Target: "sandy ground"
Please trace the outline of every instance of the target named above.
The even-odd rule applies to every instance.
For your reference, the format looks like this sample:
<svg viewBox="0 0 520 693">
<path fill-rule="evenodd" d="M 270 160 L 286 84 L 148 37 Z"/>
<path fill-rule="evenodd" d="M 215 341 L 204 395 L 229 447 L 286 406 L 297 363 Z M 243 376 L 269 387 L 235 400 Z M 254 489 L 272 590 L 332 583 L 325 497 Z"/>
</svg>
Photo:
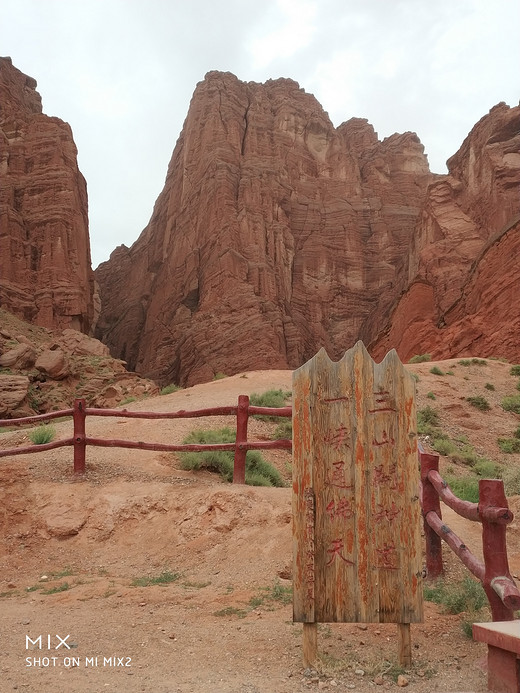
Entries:
<svg viewBox="0 0 520 693">
<path fill-rule="evenodd" d="M 208 473 L 184 472 L 174 454 L 88 447 L 86 479 L 79 481 L 73 479 L 71 448 L 0 459 L 0 588 L 1 620 L 0 691 L 97 693 L 103 691 L 122 693 L 297 693 L 310 690 L 361 691 L 397 689 L 397 642 L 395 625 L 325 624 L 319 626 L 320 663 L 316 671 L 304 670 L 302 663 L 302 626 L 293 623 L 290 600 L 291 530 L 291 490 L 230 486 Z M 444 427 L 453 435 L 464 433 L 479 452 L 511 466 L 520 462 L 518 455 L 503 455 L 496 446 L 497 436 L 508 436 L 520 421 L 499 407 L 500 397 L 513 393 L 516 382 L 509 374 L 509 365 L 495 361 L 483 366 L 461 367 L 456 360 L 437 364 L 443 371 L 452 370 L 453 376 L 430 375 L 431 363 L 410 367 L 418 376 L 418 408 L 430 404 L 440 411 Z M 404 674 L 410 691 L 486 691 L 485 647 L 466 638 L 459 625 L 464 615 L 449 616 L 435 605 L 426 603 L 424 623 L 412 626 L 414 666 Z M 238 395 L 275 388 L 291 389 L 291 372 L 268 371 L 243 374 L 129 405 L 129 409 L 148 411 L 186 410 L 236 403 Z M 195 427 L 234 426 L 233 418 L 152 421 L 88 417 L 87 432 L 99 437 L 179 443 Z M 445 519 L 478 556 L 481 529 L 445 511 Z M 512 573 L 520 572 L 520 535 L 516 521 L 509 531 L 508 546 Z M 489 412 L 478 412 L 465 401 L 466 395 L 485 393 L 493 406 Z M 273 427 L 263 422 L 251 422 L 249 439 L 268 439 Z M 266 454 L 290 480 L 290 454 L 274 452 Z M 0 434 L 0 444 L 3 448 L 26 443 L 24 431 Z M 464 572 L 445 548 L 447 577 L 454 580 Z M 163 575 L 172 582 L 136 586 L 133 581 Z M 70 436 L 70 422 L 56 424 L 59 436 Z M 483 390 L 485 382 L 493 383 L 495 391 Z"/>
</svg>

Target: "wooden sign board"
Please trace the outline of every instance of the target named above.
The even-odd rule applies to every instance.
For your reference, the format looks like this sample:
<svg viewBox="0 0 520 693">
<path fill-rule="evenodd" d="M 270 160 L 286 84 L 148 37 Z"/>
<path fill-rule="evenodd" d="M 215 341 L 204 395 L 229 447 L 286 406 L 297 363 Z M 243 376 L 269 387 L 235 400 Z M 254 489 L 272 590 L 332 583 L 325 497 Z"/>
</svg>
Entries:
<svg viewBox="0 0 520 693">
<path fill-rule="evenodd" d="M 339 362 L 331 362 L 324 349 L 293 374 L 293 602 L 294 620 L 306 624 L 320 622 L 389 622 L 407 624 L 422 621 L 422 559 L 420 527 L 419 478 L 416 433 L 415 382 L 392 349 L 379 365 L 373 361 L 362 343 L 358 342 Z"/>
</svg>

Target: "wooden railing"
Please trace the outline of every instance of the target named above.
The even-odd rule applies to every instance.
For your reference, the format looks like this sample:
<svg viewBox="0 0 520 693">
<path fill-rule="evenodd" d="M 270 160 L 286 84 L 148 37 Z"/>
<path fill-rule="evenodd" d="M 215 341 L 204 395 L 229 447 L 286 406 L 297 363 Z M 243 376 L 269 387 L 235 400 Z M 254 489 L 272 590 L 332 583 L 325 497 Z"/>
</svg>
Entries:
<svg viewBox="0 0 520 693">
<path fill-rule="evenodd" d="M 134 448 L 140 450 L 199 452 L 210 450 L 223 450 L 234 451 L 234 468 L 233 483 L 245 484 L 245 458 L 248 450 L 271 449 L 292 449 L 292 440 L 256 441 L 248 442 L 248 419 L 253 415 L 292 417 L 292 407 L 274 408 L 251 406 L 247 395 L 240 395 L 236 405 L 188 411 L 183 410 L 164 413 L 92 408 L 87 407 L 84 399 L 75 399 L 73 408 L 30 417 L 0 420 L 0 426 L 34 424 L 69 416 L 73 419 L 73 436 L 49 443 L 0 450 L 0 458 L 14 455 L 38 453 L 65 446 L 73 446 L 74 475 L 83 476 L 86 469 L 86 446 Z M 506 541 L 506 527 L 514 518 L 508 507 L 502 480 L 479 480 L 479 503 L 464 501 L 454 495 L 439 473 L 439 456 L 427 453 L 419 445 L 419 456 L 421 471 L 421 504 L 423 513 L 426 545 L 426 570 L 428 578 L 436 578 L 443 574 L 442 545 L 443 539 L 470 571 L 483 585 L 490 604 L 493 621 L 514 620 L 514 611 L 520 610 L 520 593 L 509 571 Z M 236 416 L 236 439 L 234 443 L 211 444 L 166 444 L 150 442 L 95 438 L 86 435 L 86 416 L 103 416 L 123 418 L 166 419 L 205 417 L 218 415 Z M 482 523 L 483 561 L 479 560 L 464 543 L 442 520 L 440 500 L 464 518 Z"/>
<path fill-rule="evenodd" d="M 0 457 L 41 452 L 65 446 L 73 446 L 74 474 L 80 476 L 86 472 L 86 446 L 117 447 L 156 451 L 166 451 L 201 452 L 211 450 L 223 450 L 234 451 L 234 466 L 233 483 L 245 484 L 245 458 L 248 450 L 271 449 L 292 449 L 292 441 L 287 439 L 248 442 L 247 437 L 249 417 L 253 415 L 263 415 L 285 417 L 292 417 L 292 407 L 275 408 L 251 406 L 247 395 L 240 395 L 236 405 L 189 411 L 183 410 L 165 413 L 132 411 L 115 409 L 100 409 L 87 407 L 84 399 L 75 399 L 73 408 L 30 417 L 0 420 L 0 426 L 42 423 L 53 419 L 72 416 L 73 422 L 73 436 L 45 444 L 19 447 L 0 451 Z M 231 415 L 236 417 L 236 439 L 234 443 L 211 444 L 166 444 L 149 442 L 96 438 L 86 435 L 86 416 L 103 416 L 123 418 L 166 419 L 205 417 L 218 415 Z"/>
<path fill-rule="evenodd" d="M 514 611 L 520 609 L 520 593 L 509 571 L 506 541 L 506 526 L 513 521 L 513 513 L 509 510 L 502 480 L 480 479 L 479 484 L 479 503 L 464 501 L 454 495 L 439 473 L 439 455 L 426 453 L 419 447 L 419 453 L 421 472 L 421 503 L 423 511 L 426 546 L 426 571 L 428 577 L 435 578 L 443 574 L 442 549 L 442 539 L 446 542 L 473 575 L 481 581 L 490 604 L 493 621 L 505 621 L 514 619 Z M 474 556 L 464 543 L 442 520 L 440 499 L 459 515 L 469 520 L 482 523 L 482 535 L 483 561 Z"/>
</svg>

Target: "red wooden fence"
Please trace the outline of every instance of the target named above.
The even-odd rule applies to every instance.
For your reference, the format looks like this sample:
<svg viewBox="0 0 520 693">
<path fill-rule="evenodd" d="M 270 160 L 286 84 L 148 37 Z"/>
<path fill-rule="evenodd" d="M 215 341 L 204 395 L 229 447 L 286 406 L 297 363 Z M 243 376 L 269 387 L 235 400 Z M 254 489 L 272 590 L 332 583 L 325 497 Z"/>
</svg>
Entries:
<svg viewBox="0 0 520 693">
<path fill-rule="evenodd" d="M 86 446 L 117 447 L 163 451 L 184 451 L 231 450 L 235 452 L 233 483 L 245 484 L 245 459 L 247 450 L 270 449 L 292 449 L 292 440 L 284 439 L 272 441 L 247 441 L 248 418 L 253 415 L 292 417 L 292 407 L 274 408 L 250 406 L 248 396 L 240 394 L 237 405 L 196 410 L 161 413 L 89 408 L 83 399 L 74 400 L 74 408 L 30 417 L 0 420 L 0 426 L 38 423 L 68 416 L 73 417 L 73 437 L 44 444 L 19 447 L 0 451 L 0 457 L 41 452 L 65 446 L 74 446 L 74 474 L 81 475 L 85 474 Z M 513 513 L 509 510 L 502 480 L 479 480 L 479 503 L 472 503 L 461 500 L 453 494 L 439 473 L 439 455 L 426 453 L 418 446 L 421 471 L 421 504 L 423 512 L 426 543 L 426 568 L 428 576 L 434 578 L 442 574 L 442 539 L 446 542 L 469 570 L 482 582 L 491 607 L 493 621 L 514 620 L 514 611 L 520 609 L 520 593 L 509 571 L 506 542 L 506 527 L 513 519 Z M 164 419 L 205 417 L 228 414 L 236 417 L 236 443 L 197 445 L 175 445 L 113 439 L 100 439 L 86 435 L 86 416 L 109 416 L 123 418 Z M 460 515 L 470 520 L 481 522 L 483 527 L 483 562 L 476 558 L 457 535 L 442 520 L 440 499 Z"/>
<path fill-rule="evenodd" d="M 233 483 L 245 483 L 245 458 L 248 450 L 271 449 L 292 449 L 292 440 L 285 439 L 247 442 L 248 416 L 259 415 L 292 417 L 292 407 L 275 408 L 250 406 L 248 395 L 239 395 L 238 405 L 187 411 L 183 410 L 165 413 L 132 411 L 113 409 L 99 409 L 86 407 L 85 399 L 74 400 L 74 408 L 31 417 L 0 420 L 0 426 L 38 423 L 68 416 L 73 417 L 73 437 L 44 444 L 19 447 L 0 451 L 0 457 L 41 452 L 65 446 L 74 446 L 74 473 L 82 476 L 85 472 L 87 445 L 106 447 L 114 447 L 131 448 L 144 450 L 198 452 L 213 450 L 226 450 L 235 452 Z M 165 444 L 149 442 L 94 438 L 86 435 L 86 416 L 108 416 L 122 418 L 164 419 L 204 417 L 217 415 L 229 415 L 236 416 L 236 443 L 208 444 Z"/>
<path fill-rule="evenodd" d="M 423 511 L 426 546 L 426 568 L 428 577 L 436 578 L 443 573 L 442 554 L 442 539 L 446 542 L 464 564 L 482 583 L 490 604 L 493 621 L 505 621 L 514 619 L 514 611 L 520 609 L 520 593 L 509 571 L 506 542 L 506 525 L 512 522 L 514 514 L 509 510 L 502 480 L 480 479 L 479 484 L 479 503 L 464 501 L 454 495 L 439 473 L 439 455 L 425 453 L 419 445 L 419 454 L 421 470 L 421 503 Z M 458 514 L 466 519 L 482 523 L 483 561 L 474 556 L 464 543 L 449 527 L 442 522 L 440 499 Z"/>
</svg>

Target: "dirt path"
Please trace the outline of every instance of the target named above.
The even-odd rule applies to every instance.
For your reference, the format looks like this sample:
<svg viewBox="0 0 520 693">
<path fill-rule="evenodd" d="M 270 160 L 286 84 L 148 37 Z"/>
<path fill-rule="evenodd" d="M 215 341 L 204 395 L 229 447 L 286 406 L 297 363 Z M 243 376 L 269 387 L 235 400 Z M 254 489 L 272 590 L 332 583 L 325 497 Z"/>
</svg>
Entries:
<svg viewBox="0 0 520 693">
<path fill-rule="evenodd" d="M 1 630 L 0 691 L 97 693 L 103 691 L 123 693 L 298 693 L 309 690 L 362 691 L 396 689 L 396 626 L 341 624 L 319 626 L 319 646 L 322 659 L 319 673 L 304 671 L 301 662 L 301 624 L 293 624 L 290 601 L 291 527 L 291 490 L 228 486 L 209 474 L 182 472 L 174 455 L 89 447 L 87 453 L 88 477 L 79 484 L 72 479 L 70 448 L 0 461 L 0 576 Z M 486 681 L 483 665 L 485 649 L 464 636 L 460 627 L 461 617 L 444 615 L 438 607 L 427 603 L 424 623 L 412 627 L 414 666 L 406 674 L 409 691 L 485 691 Z M 198 408 L 236 403 L 238 395 L 291 386 L 291 373 L 281 371 L 253 373 L 199 386 L 128 406 L 133 409 L 161 411 Z M 208 427 L 208 422 L 200 419 L 157 422 L 91 417 L 88 421 L 89 432 L 96 436 L 179 442 L 194 427 Z M 445 511 L 444 518 L 477 554 L 480 543 L 479 528 Z M 268 424 L 251 423 L 251 437 L 268 437 Z M 288 459 L 279 452 L 272 459 L 289 479 Z M 518 565 L 518 544 L 514 530 L 510 547 L 512 564 Z M 446 549 L 448 576 L 460 571 Z M 70 436 L 70 423 L 58 423 L 59 435 Z M 6 445 L 22 433 L 2 434 L 0 444 Z M 223 417 L 216 417 L 211 428 L 231 423 Z M 155 578 L 158 584 L 144 584 L 147 578 Z"/>
</svg>

